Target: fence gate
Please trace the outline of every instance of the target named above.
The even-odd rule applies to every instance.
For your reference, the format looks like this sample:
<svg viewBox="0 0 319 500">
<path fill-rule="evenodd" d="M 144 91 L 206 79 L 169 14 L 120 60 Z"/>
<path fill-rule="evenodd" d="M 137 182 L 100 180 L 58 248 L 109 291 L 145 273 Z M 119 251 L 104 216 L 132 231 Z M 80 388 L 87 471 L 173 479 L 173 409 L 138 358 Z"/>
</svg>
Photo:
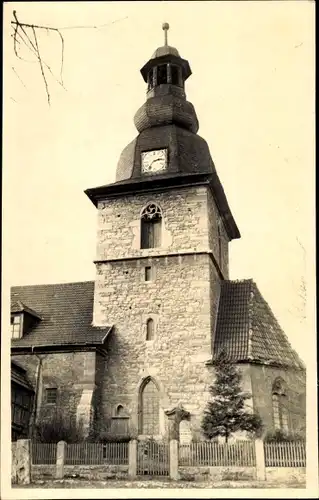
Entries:
<svg viewBox="0 0 319 500">
<path fill-rule="evenodd" d="M 169 444 L 167 443 L 152 441 L 139 441 L 137 447 L 137 475 L 146 475 L 169 476 Z"/>
</svg>

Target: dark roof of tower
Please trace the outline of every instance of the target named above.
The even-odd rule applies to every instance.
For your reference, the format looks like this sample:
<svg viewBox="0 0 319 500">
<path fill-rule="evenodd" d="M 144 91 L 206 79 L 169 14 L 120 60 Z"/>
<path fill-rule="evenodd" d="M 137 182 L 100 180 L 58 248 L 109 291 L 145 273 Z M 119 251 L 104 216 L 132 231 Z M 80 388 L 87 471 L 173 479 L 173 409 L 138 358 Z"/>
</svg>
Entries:
<svg viewBox="0 0 319 500">
<path fill-rule="evenodd" d="M 221 289 L 214 344 L 214 359 L 223 350 L 231 360 L 236 361 L 259 362 L 257 363 L 294 367 L 298 369 L 305 369 L 304 365 L 296 352 L 292 348 L 287 337 L 280 326 L 268 304 L 262 296 L 253 280 L 234 281 L 226 280 L 221 282 Z"/>
<path fill-rule="evenodd" d="M 180 55 L 177 49 L 174 47 L 167 45 L 163 45 L 165 46 L 158 47 L 154 53 L 153 54 L 151 59 L 156 59 L 154 58 L 162 57 L 168 55 L 172 55 L 178 57 L 180 57 Z"/>
<path fill-rule="evenodd" d="M 69 344 L 79 345 L 86 344 L 99 345 L 103 344 L 112 326 L 96 327 L 92 325 L 94 287 L 94 281 L 83 282 L 11 287 L 11 302 L 23 301 L 28 307 L 39 312 L 42 320 L 20 339 L 12 339 L 11 343 L 12 347 L 51 346 L 59 346 Z"/>
<path fill-rule="evenodd" d="M 145 102 L 137 111 L 134 118 L 135 125 L 139 133 L 122 151 L 117 166 L 115 183 L 88 189 L 85 192 L 93 203 L 97 206 L 99 200 L 131 192 L 133 185 L 136 193 L 149 189 L 151 194 L 153 189 L 175 187 L 186 182 L 190 185 L 193 176 L 194 181 L 198 182 L 201 174 L 206 183 L 208 175 L 211 190 L 221 217 L 224 223 L 229 239 L 240 238 L 240 233 L 229 207 L 226 196 L 216 171 L 207 142 L 197 134 L 199 126 L 196 112 L 193 105 L 186 98 L 184 83 L 191 74 L 188 61 L 181 58 L 176 48 L 170 46 L 166 43 L 157 49 L 153 55 L 141 70 L 143 77 L 149 84 Z M 164 174 L 148 172 L 147 174 L 142 172 L 142 152 L 165 149 L 167 153 L 167 160 Z M 167 66 L 167 80 L 158 83 L 156 68 Z M 169 81 L 169 72 L 168 67 L 178 67 L 178 74 L 173 84 L 172 73 Z M 166 33 L 169 28 L 168 23 L 163 23 L 163 29 Z M 153 78 L 149 79 L 150 71 L 154 69 Z"/>
</svg>

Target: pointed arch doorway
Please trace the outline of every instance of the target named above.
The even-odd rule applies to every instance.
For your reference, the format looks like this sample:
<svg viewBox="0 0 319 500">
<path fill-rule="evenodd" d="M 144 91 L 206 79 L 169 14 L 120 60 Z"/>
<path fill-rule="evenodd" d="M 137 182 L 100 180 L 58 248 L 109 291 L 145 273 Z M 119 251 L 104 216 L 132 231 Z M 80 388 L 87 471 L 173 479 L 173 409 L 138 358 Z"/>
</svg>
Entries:
<svg viewBox="0 0 319 500">
<path fill-rule="evenodd" d="M 139 419 L 138 423 L 139 435 L 137 454 L 137 471 L 138 475 L 161 476 L 169 476 L 169 442 L 164 442 L 161 438 L 161 407 L 160 403 L 161 395 L 158 385 L 152 377 L 148 376 L 143 381 L 139 390 L 139 400 L 138 404 L 139 408 L 138 415 Z"/>
</svg>

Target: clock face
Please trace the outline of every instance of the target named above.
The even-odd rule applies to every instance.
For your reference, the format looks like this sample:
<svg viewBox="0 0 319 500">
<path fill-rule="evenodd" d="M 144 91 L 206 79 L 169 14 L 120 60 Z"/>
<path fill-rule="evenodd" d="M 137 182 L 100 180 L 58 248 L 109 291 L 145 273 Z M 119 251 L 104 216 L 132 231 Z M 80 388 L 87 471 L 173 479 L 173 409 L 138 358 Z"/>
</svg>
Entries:
<svg viewBox="0 0 319 500">
<path fill-rule="evenodd" d="M 154 173 L 166 170 L 167 164 L 167 149 L 162 149 L 160 150 L 148 151 L 142 153 L 141 161 L 142 165 L 142 173 Z"/>
</svg>

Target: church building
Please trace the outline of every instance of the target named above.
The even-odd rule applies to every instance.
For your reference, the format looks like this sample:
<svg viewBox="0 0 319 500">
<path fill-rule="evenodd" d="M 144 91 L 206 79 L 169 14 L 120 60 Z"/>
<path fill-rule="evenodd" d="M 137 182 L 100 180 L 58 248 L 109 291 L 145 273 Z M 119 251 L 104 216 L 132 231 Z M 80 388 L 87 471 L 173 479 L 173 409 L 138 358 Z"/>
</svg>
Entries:
<svg viewBox="0 0 319 500">
<path fill-rule="evenodd" d="M 95 281 L 13 287 L 11 291 L 11 357 L 16 369 L 23 373 L 24 384 L 34 395 L 31 422 L 48 421 L 58 414 L 71 417 L 82 424 L 86 435 L 91 433 L 166 438 L 180 427 L 191 439 L 201 438 L 200 424 L 214 378 L 214 359 L 222 350 L 241 369 L 243 389 L 252 393 L 251 406 L 261 416 L 266 432 L 277 429 L 291 433 L 305 433 L 305 368 L 252 279 L 237 281 L 229 280 L 229 244 L 240 235 L 206 142 L 198 133 L 199 125 L 194 106 L 187 100 L 185 87 L 191 72 L 190 63 L 166 42 L 168 25 L 164 24 L 165 42 L 141 69 L 141 76 L 147 85 L 146 100 L 135 114 L 134 121 L 138 134 L 124 149 L 118 160 L 115 183 L 87 189 L 85 193 L 98 211 L 97 249 Z"/>
</svg>

